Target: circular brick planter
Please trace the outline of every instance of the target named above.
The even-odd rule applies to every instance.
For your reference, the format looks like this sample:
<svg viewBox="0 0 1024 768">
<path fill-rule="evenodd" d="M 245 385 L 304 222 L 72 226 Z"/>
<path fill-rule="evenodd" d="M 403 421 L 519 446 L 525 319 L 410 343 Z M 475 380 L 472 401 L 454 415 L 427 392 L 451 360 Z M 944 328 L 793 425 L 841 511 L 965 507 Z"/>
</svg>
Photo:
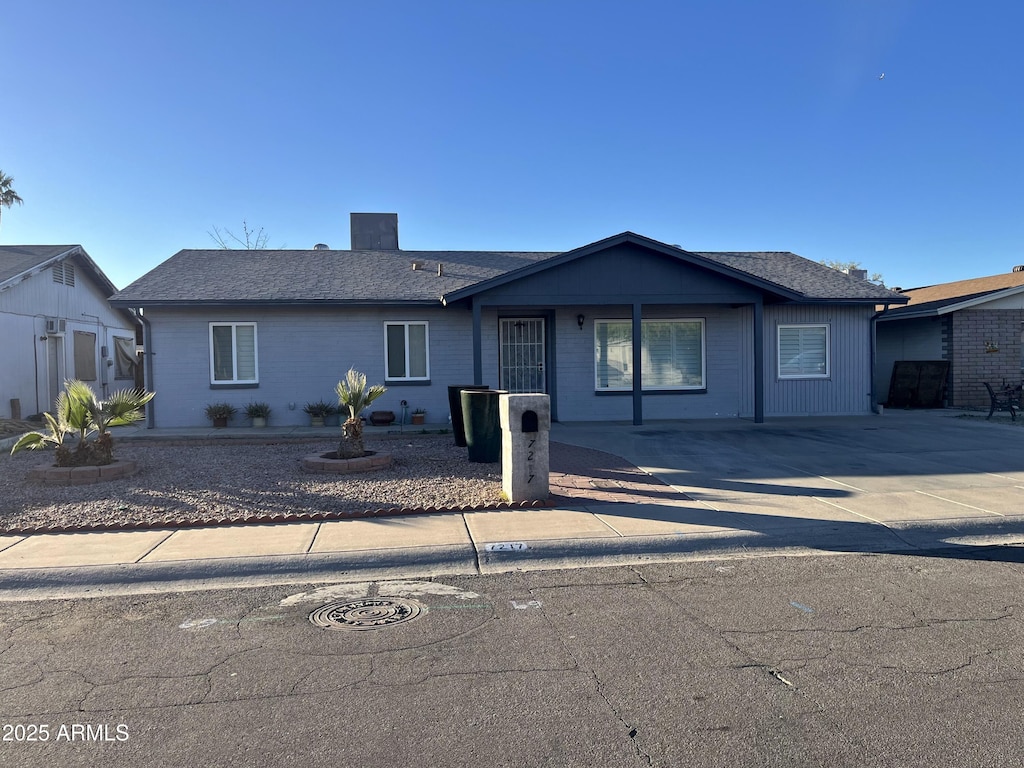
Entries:
<svg viewBox="0 0 1024 768">
<path fill-rule="evenodd" d="M 302 459 L 302 468 L 305 472 L 343 474 L 383 470 L 392 464 L 392 455 L 388 453 L 374 452 L 360 457 L 345 459 L 328 458 L 332 454 L 318 454 L 307 456 Z"/>
<path fill-rule="evenodd" d="M 52 485 L 78 485 L 93 484 L 127 477 L 136 473 L 137 469 L 136 461 L 115 461 L 112 464 L 101 466 L 63 467 L 50 466 L 40 467 L 30 470 L 28 474 L 29 479 Z"/>
</svg>

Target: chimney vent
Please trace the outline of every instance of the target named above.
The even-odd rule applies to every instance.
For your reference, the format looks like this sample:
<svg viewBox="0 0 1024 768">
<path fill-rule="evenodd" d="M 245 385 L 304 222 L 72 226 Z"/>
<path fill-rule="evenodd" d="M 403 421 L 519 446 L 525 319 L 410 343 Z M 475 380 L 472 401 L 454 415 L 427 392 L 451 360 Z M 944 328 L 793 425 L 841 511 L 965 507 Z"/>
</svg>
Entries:
<svg viewBox="0 0 1024 768">
<path fill-rule="evenodd" d="M 398 237 L 398 213 L 350 213 L 351 246 L 352 250 L 399 250 Z"/>
</svg>

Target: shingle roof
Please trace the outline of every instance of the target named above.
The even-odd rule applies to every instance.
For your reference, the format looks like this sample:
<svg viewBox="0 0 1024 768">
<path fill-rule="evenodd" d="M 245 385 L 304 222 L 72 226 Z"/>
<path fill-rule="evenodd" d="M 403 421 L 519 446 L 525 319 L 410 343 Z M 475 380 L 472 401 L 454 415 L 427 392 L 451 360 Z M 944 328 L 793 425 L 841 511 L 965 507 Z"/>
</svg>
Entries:
<svg viewBox="0 0 1024 768">
<path fill-rule="evenodd" d="M 942 309 L 1000 292 L 1024 286 L 1024 271 L 1021 271 L 927 286 L 906 290 L 902 292 L 909 300 L 906 306 L 890 310 L 886 314 L 887 318 L 909 315 L 918 315 L 938 313 Z"/>
<path fill-rule="evenodd" d="M 10 246 L 0 246 L 0 283 L 27 272 L 40 265 L 80 247 L 76 245 L 12 245 Z"/>
<path fill-rule="evenodd" d="M 900 300 L 900 295 L 871 282 L 857 278 L 840 271 L 789 252 L 693 252 L 719 264 L 730 267 L 799 294 L 807 299 L 818 300 L 826 299 L 843 300 L 857 299 L 885 301 Z"/>
<path fill-rule="evenodd" d="M 440 251 L 231 250 L 183 250 L 132 283 L 113 298 L 117 303 L 130 306 L 145 303 L 340 303 L 439 302 L 442 295 L 556 255 L 550 253 Z M 413 270 L 412 262 L 418 262 L 422 268 Z M 442 276 L 437 275 L 439 262 L 442 266 Z"/>
<path fill-rule="evenodd" d="M 182 250 L 125 288 L 111 299 L 120 306 L 238 303 L 253 304 L 435 303 L 457 292 L 466 293 L 482 283 L 506 277 L 514 279 L 518 270 L 528 271 L 565 254 L 555 252 L 263 250 Z M 663 250 L 698 263 L 703 259 L 709 264 L 768 283 L 809 300 L 903 301 L 898 294 L 787 252 L 712 252 L 692 253 L 658 243 Z M 623 236 L 645 244 L 655 242 L 625 232 Z M 422 264 L 422 269 L 412 269 L 413 261 Z"/>
</svg>

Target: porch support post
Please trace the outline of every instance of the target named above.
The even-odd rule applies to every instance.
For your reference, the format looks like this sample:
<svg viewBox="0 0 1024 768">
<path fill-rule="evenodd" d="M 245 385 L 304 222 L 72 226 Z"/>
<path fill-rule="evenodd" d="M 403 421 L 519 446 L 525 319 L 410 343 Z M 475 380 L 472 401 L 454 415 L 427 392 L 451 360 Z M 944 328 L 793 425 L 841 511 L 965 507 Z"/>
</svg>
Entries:
<svg viewBox="0 0 1024 768">
<path fill-rule="evenodd" d="M 482 343 L 481 306 L 475 299 L 472 304 L 472 329 L 473 351 L 473 365 L 474 385 L 479 386 L 483 384 Z"/>
<path fill-rule="evenodd" d="M 633 424 L 638 426 L 643 424 L 642 377 L 642 303 L 634 303 L 632 307 L 632 367 L 633 371 L 632 384 Z"/>
<path fill-rule="evenodd" d="M 759 296 L 753 305 L 754 313 L 753 331 L 754 337 L 753 342 L 754 386 L 754 423 L 764 423 L 764 343 L 763 298 Z"/>
</svg>

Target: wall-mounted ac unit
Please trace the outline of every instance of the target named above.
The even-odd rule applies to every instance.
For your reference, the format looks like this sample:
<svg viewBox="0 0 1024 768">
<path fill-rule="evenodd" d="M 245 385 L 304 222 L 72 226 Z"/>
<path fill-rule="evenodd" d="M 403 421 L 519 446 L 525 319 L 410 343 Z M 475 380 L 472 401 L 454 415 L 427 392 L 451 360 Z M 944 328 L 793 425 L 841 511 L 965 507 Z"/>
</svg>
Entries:
<svg viewBox="0 0 1024 768">
<path fill-rule="evenodd" d="M 61 318 L 51 317 L 46 317 L 46 333 L 49 335 L 61 335 L 66 333 L 66 320 Z"/>
</svg>

